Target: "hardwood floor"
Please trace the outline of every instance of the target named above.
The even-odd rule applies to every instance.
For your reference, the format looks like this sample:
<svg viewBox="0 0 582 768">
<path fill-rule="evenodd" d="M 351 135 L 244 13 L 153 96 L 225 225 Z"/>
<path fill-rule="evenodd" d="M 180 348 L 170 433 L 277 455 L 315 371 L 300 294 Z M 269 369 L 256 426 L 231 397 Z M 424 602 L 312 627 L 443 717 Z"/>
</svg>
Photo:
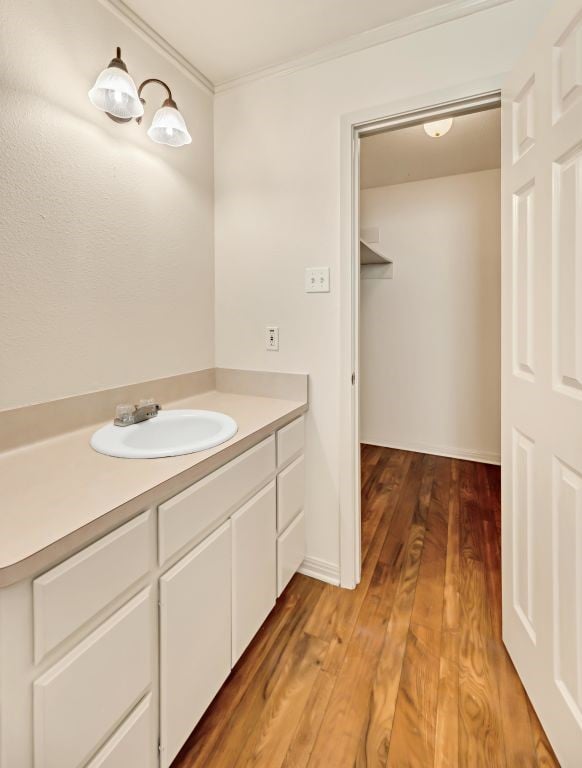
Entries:
<svg viewBox="0 0 582 768">
<path fill-rule="evenodd" d="M 364 446 L 362 453 L 362 581 L 355 591 L 342 590 L 297 574 L 186 744 L 171 768 L 310 768 L 451 767 L 484 768 L 559 765 L 501 641 L 500 532 L 499 469 L 486 465 L 402 451 Z"/>
</svg>

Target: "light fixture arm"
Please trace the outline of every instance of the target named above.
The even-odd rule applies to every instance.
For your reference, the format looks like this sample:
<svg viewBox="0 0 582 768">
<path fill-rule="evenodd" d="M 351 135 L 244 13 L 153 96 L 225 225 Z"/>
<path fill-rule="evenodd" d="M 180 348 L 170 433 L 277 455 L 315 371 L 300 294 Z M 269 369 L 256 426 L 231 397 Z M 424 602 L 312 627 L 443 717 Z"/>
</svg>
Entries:
<svg viewBox="0 0 582 768">
<path fill-rule="evenodd" d="M 151 83 L 156 83 L 162 86 L 167 91 L 168 97 L 163 103 L 162 107 L 172 107 L 177 110 L 176 102 L 173 100 L 171 91 L 168 85 L 160 79 L 156 78 L 148 78 L 141 83 L 138 89 L 138 95 L 143 105 L 147 104 L 141 94 L 145 86 Z M 143 118 L 139 117 L 135 119 L 139 124 Z"/>
</svg>

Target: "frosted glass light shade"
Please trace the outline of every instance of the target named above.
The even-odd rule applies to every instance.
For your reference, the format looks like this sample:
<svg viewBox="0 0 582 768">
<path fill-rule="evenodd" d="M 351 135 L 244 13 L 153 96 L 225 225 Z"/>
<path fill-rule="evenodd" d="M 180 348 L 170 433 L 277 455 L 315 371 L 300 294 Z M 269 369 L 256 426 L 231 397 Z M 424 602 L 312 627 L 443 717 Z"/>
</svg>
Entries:
<svg viewBox="0 0 582 768">
<path fill-rule="evenodd" d="M 178 147 L 193 142 L 189 133 L 186 125 L 184 119 L 178 109 L 171 106 L 162 106 L 155 114 L 151 125 L 147 132 L 148 136 L 157 143 Z"/>
<path fill-rule="evenodd" d="M 118 66 L 111 66 L 101 72 L 97 79 L 95 84 L 88 94 L 91 102 L 95 107 L 118 118 L 127 119 L 141 117 L 144 113 L 144 107 L 139 98 L 135 84 L 130 75 Z"/>
<path fill-rule="evenodd" d="M 427 135 L 432 138 L 440 138 L 450 131 L 453 124 L 453 118 L 445 119 L 424 124 L 424 129 Z"/>
</svg>

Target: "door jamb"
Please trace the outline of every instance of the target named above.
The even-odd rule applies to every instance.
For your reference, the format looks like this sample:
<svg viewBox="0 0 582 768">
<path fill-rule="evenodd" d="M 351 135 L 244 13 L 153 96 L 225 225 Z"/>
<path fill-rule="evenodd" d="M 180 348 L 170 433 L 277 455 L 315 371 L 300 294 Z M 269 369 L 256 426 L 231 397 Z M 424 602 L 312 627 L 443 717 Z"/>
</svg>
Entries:
<svg viewBox="0 0 582 768">
<path fill-rule="evenodd" d="M 501 106 L 501 86 L 505 79 L 505 72 L 493 77 L 444 90 L 346 115 L 341 118 L 340 205 L 340 320 L 341 342 L 340 369 L 340 453 L 339 457 L 340 569 L 340 585 L 345 588 L 354 589 L 361 579 L 360 450 L 359 421 L 359 294 L 360 287 L 359 250 L 359 141 L 362 136 L 426 122 L 448 116 L 458 116 Z"/>
</svg>

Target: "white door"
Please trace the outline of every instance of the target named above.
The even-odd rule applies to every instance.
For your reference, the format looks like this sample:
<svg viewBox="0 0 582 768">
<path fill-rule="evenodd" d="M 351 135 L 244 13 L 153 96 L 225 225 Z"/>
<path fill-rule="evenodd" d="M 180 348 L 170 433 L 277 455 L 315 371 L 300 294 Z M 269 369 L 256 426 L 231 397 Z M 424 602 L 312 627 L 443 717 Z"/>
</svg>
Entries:
<svg viewBox="0 0 582 768">
<path fill-rule="evenodd" d="M 160 578 L 160 768 L 168 767 L 231 671 L 231 522 L 227 521 Z"/>
<path fill-rule="evenodd" d="M 503 622 L 505 643 L 563 767 L 582 767 L 582 0 L 556 0 L 553 10 L 512 75 L 503 94 L 503 373 L 502 377 L 503 467 Z"/>
</svg>

